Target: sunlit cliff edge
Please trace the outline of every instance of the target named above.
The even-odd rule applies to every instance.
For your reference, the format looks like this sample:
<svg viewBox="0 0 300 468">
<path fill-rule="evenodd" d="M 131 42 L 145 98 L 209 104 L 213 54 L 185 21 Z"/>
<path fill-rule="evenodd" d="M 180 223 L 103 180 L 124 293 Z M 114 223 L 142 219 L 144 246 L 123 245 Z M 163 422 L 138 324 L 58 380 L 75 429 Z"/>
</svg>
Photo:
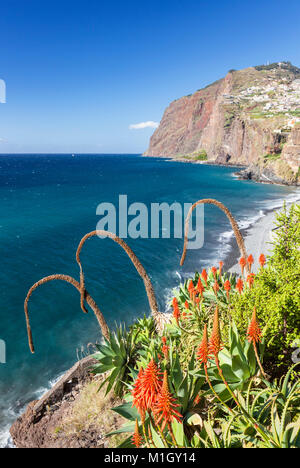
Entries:
<svg viewBox="0 0 300 468">
<path fill-rule="evenodd" d="M 274 183 L 282 183 L 296 185 L 300 183 L 300 69 L 287 62 L 274 63 L 274 64 L 251 67 L 241 70 L 230 70 L 225 77 L 200 90 L 172 102 L 165 111 L 159 126 L 151 138 L 149 147 L 143 155 L 152 156 L 169 157 L 194 161 L 204 161 L 220 164 L 234 164 L 246 166 L 240 173 L 241 177 Z"/>
</svg>

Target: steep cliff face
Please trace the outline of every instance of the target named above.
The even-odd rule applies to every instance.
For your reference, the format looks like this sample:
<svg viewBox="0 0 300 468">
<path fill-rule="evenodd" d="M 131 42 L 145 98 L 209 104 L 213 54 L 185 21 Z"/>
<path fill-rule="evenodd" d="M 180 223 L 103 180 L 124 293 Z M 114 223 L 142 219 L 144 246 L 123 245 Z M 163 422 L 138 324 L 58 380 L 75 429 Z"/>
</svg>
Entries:
<svg viewBox="0 0 300 468">
<path fill-rule="evenodd" d="M 225 78 L 193 94 L 174 101 L 166 110 L 159 126 L 151 138 L 149 149 L 145 152 L 145 156 L 161 156 L 179 158 L 200 159 L 223 164 L 240 164 L 252 167 L 252 174 L 258 179 L 262 170 L 267 166 L 269 176 L 263 180 L 281 177 L 281 182 L 296 183 L 300 159 L 299 142 L 300 103 L 300 70 L 288 63 L 280 63 L 267 66 L 252 67 L 242 70 L 229 72 Z M 282 178 L 283 173 L 287 174 Z"/>
</svg>

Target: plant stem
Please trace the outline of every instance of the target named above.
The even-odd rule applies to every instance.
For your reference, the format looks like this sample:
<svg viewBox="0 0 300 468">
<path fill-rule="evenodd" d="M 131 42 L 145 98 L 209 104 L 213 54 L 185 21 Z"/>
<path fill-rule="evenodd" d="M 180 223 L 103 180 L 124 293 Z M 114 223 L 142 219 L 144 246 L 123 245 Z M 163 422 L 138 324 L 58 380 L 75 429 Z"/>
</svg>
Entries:
<svg viewBox="0 0 300 468">
<path fill-rule="evenodd" d="M 158 430 L 161 436 L 163 443 L 165 447 L 165 448 L 169 448 L 168 442 L 167 441 L 159 425 L 156 425 L 151 414 L 149 411 L 149 416 L 151 423 L 156 430 L 156 431 Z"/>
<path fill-rule="evenodd" d="M 215 396 L 221 403 L 223 405 L 229 410 L 229 412 L 233 413 L 233 410 L 227 406 L 228 405 L 224 402 L 222 400 L 216 392 L 213 387 L 209 378 L 207 370 L 207 366 L 208 365 L 204 364 L 204 368 L 206 377 L 206 379 L 212 392 Z"/>
<path fill-rule="evenodd" d="M 176 448 L 179 448 L 173 432 L 172 427 L 170 422 L 168 422 L 168 427 L 173 443 Z"/>
<path fill-rule="evenodd" d="M 261 436 L 265 441 L 269 443 L 269 438 L 259 426 L 257 422 L 255 420 L 243 407 L 239 402 L 235 395 L 229 386 L 227 382 L 224 377 L 218 358 L 218 356 L 215 356 L 216 364 L 220 375 L 222 380 L 230 394 L 234 400 L 238 407 L 244 415 L 251 423 L 255 429 Z"/>
<path fill-rule="evenodd" d="M 253 345 L 256 358 L 257 361 L 260 369 L 264 378 L 267 380 L 268 380 L 261 363 L 258 353 L 256 345 L 256 344 L 253 340 Z"/>
<path fill-rule="evenodd" d="M 146 432 L 145 425 L 143 422 L 142 425 L 144 435 L 147 448 L 151 448 L 150 447 L 148 439 Z"/>
</svg>

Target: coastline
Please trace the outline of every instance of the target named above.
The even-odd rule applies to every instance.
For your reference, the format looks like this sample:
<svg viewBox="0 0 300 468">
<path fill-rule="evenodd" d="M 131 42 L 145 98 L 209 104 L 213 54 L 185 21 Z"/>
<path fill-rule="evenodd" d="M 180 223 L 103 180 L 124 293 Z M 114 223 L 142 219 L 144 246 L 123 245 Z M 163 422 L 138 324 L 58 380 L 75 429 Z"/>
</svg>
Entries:
<svg viewBox="0 0 300 468">
<path fill-rule="evenodd" d="M 197 164 L 211 166 L 229 167 L 238 168 L 238 170 L 233 174 L 240 180 L 251 180 L 257 183 L 264 184 L 273 185 L 277 185 L 295 187 L 295 188 L 300 187 L 300 182 L 298 179 L 292 182 L 277 177 L 273 174 L 269 173 L 269 177 L 262 172 L 260 174 L 259 170 L 256 174 L 253 174 L 253 170 L 250 170 L 250 166 L 238 162 L 234 163 L 229 162 L 225 163 L 218 162 L 211 160 L 200 160 L 190 159 L 182 157 L 160 156 L 150 156 L 143 154 L 143 157 L 155 157 L 163 159 L 166 161 L 184 163 Z"/>
<path fill-rule="evenodd" d="M 272 227 L 272 224 L 275 217 L 275 213 L 280 210 L 284 200 L 286 200 L 288 207 L 291 203 L 290 198 L 292 196 L 294 201 L 300 200 L 300 190 L 295 188 L 292 194 L 281 198 L 276 199 L 275 204 L 277 206 L 266 206 L 261 209 L 257 208 L 257 216 L 253 216 L 249 218 L 249 223 L 245 226 L 240 223 L 240 228 L 245 240 L 248 254 L 252 253 L 256 260 L 260 253 L 268 254 L 267 250 L 263 247 L 269 241 L 268 235 L 269 231 Z M 230 232 L 226 231 L 224 238 L 227 247 L 224 251 L 224 256 L 225 270 L 230 269 L 232 272 L 234 267 L 237 267 L 237 271 L 239 272 L 239 268 L 237 264 L 240 255 L 236 245 L 235 238 L 231 236 Z M 53 386 L 57 379 L 56 377 L 55 379 L 50 381 L 48 388 L 38 389 L 36 393 L 36 399 L 40 399 L 46 391 Z M 6 448 L 13 448 L 12 440 L 8 437 L 6 439 Z M 3 428 L 2 436 L 4 437 L 8 436 L 8 431 L 9 427 L 7 426 Z M 217 164 L 207 164 L 205 161 L 204 164 L 213 166 Z M 235 177 L 232 173 L 232 177 Z M 198 163 L 203 164 L 203 162 Z M 19 413 L 16 417 L 20 415 Z"/>
<path fill-rule="evenodd" d="M 241 232 L 244 238 L 247 254 L 252 254 L 254 258 L 254 264 L 252 270 L 254 273 L 258 271 L 259 267 L 258 258 L 262 252 L 267 257 L 272 250 L 271 230 L 275 227 L 276 214 L 282 210 L 285 201 L 288 209 L 292 204 L 300 201 L 300 190 L 295 190 L 295 197 L 293 200 L 285 199 L 282 200 L 282 205 L 263 210 L 263 214 L 259 215 L 259 219 L 250 226 L 246 228 L 240 228 Z M 224 261 L 224 269 L 231 273 L 240 273 L 240 268 L 238 262 L 240 257 L 240 253 L 234 236 L 231 236 L 230 241 L 230 251 L 227 255 Z"/>
</svg>

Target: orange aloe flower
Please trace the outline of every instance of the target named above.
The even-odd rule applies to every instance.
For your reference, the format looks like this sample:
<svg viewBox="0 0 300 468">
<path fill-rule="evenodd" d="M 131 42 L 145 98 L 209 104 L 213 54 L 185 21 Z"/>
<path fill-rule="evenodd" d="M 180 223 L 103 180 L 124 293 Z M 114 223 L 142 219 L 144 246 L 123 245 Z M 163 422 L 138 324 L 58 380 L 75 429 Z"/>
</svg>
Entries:
<svg viewBox="0 0 300 468">
<path fill-rule="evenodd" d="M 176 408 L 180 407 L 177 401 L 172 394 L 169 389 L 168 378 L 167 372 L 165 369 L 164 374 L 163 382 L 160 393 L 158 395 L 157 400 L 154 406 L 153 410 L 158 426 L 160 423 L 162 432 L 168 423 L 169 428 L 174 418 L 179 422 L 182 422 L 182 416 Z"/>
<path fill-rule="evenodd" d="M 219 311 L 217 306 L 216 308 L 214 318 L 212 334 L 209 343 L 209 353 L 213 355 L 214 355 L 216 359 L 218 355 L 222 348 L 221 345 L 220 325 L 219 324 Z"/>
<path fill-rule="evenodd" d="M 189 309 L 189 305 L 188 301 L 185 301 L 185 308 L 188 309 Z"/>
<path fill-rule="evenodd" d="M 252 273 L 247 276 L 247 281 L 249 285 L 249 288 L 251 288 L 253 284 L 255 275 L 253 274 L 255 273 Z"/>
<path fill-rule="evenodd" d="M 177 325 L 179 325 L 180 313 L 180 312 L 177 299 L 176 298 L 175 296 L 173 299 L 173 315 L 176 321 Z"/>
<path fill-rule="evenodd" d="M 162 341 L 165 346 L 167 342 L 167 339 L 164 335 L 162 338 Z"/>
<path fill-rule="evenodd" d="M 219 274 L 221 277 L 222 273 L 222 269 L 224 265 L 223 261 L 220 261 L 219 264 Z"/>
<path fill-rule="evenodd" d="M 144 414 L 145 410 L 144 402 L 142 398 L 141 397 L 143 382 L 144 369 L 141 367 L 139 371 L 138 375 L 134 383 L 132 392 L 131 393 L 133 397 L 133 401 L 132 406 L 135 406 L 141 415 Z"/>
<path fill-rule="evenodd" d="M 254 308 L 252 318 L 247 331 L 248 339 L 249 342 L 253 342 L 253 344 L 255 344 L 259 342 L 261 342 L 262 335 L 261 332 L 256 316 L 256 308 Z"/>
<path fill-rule="evenodd" d="M 211 270 L 213 274 L 214 278 L 216 278 L 217 268 L 213 267 L 212 266 Z"/>
<path fill-rule="evenodd" d="M 218 292 L 220 288 L 218 283 L 219 282 L 215 281 L 213 288 L 214 291 L 216 296 L 217 296 L 217 292 Z"/>
<path fill-rule="evenodd" d="M 136 418 L 135 429 L 134 434 L 133 434 L 132 438 L 132 442 L 138 449 L 142 444 L 142 437 L 139 432 L 138 420 Z"/>
<path fill-rule="evenodd" d="M 141 404 L 145 410 L 151 409 L 155 403 L 158 395 L 161 389 L 161 373 L 153 359 L 152 359 L 146 368 L 141 378 L 141 390 L 138 396 Z"/>
<path fill-rule="evenodd" d="M 199 395 L 197 395 L 194 400 L 193 403 L 194 406 L 196 406 L 200 403 L 201 399 L 201 396 Z"/>
<path fill-rule="evenodd" d="M 250 254 L 247 259 L 247 264 L 248 262 L 250 272 L 251 272 L 251 268 L 254 262 L 254 259 L 252 255 Z"/>
<path fill-rule="evenodd" d="M 205 282 L 205 283 L 207 287 L 207 280 L 208 276 L 206 271 L 207 270 L 203 269 L 201 275 Z"/>
<path fill-rule="evenodd" d="M 162 348 L 162 351 L 164 355 L 165 359 L 168 359 L 169 355 L 168 356 L 169 350 L 169 346 L 165 344 L 164 344 Z"/>
<path fill-rule="evenodd" d="M 199 293 L 201 297 L 203 297 L 203 293 L 205 289 L 200 278 L 199 279 L 197 285 L 197 292 Z"/>
<path fill-rule="evenodd" d="M 208 343 L 207 324 L 205 324 L 202 340 L 197 350 L 197 351 L 196 355 L 197 359 L 200 363 L 207 364 L 208 360 L 209 352 Z"/>
<path fill-rule="evenodd" d="M 246 265 L 246 259 L 243 257 L 241 257 L 239 261 L 239 262 L 241 269 L 242 275 L 244 274 L 244 270 Z"/>
<path fill-rule="evenodd" d="M 266 262 L 266 258 L 264 254 L 261 254 L 259 257 L 259 262 L 261 267 L 263 268 Z"/>
<path fill-rule="evenodd" d="M 231 285 L 229 280 L 226 280 L 224 283 L 224 289 L 226 292 L 227 297 L 229 300 L 229 292 L 231 289 Z"/>
<path fill-rule="evenodd" d="M 195 296 L 196 294 L 196 292 L 192 279 L 189 284 L 188 289 L 190 297 L 190 299 L 194 301 Z"/>
<path fill-rule="evenodd" d="M 236 288 L 239 292 L 240 295 L 243 290 L 244 286 L 243 280 L 240 278 L 239 277 L 236 284 Z"/>
</svg>

